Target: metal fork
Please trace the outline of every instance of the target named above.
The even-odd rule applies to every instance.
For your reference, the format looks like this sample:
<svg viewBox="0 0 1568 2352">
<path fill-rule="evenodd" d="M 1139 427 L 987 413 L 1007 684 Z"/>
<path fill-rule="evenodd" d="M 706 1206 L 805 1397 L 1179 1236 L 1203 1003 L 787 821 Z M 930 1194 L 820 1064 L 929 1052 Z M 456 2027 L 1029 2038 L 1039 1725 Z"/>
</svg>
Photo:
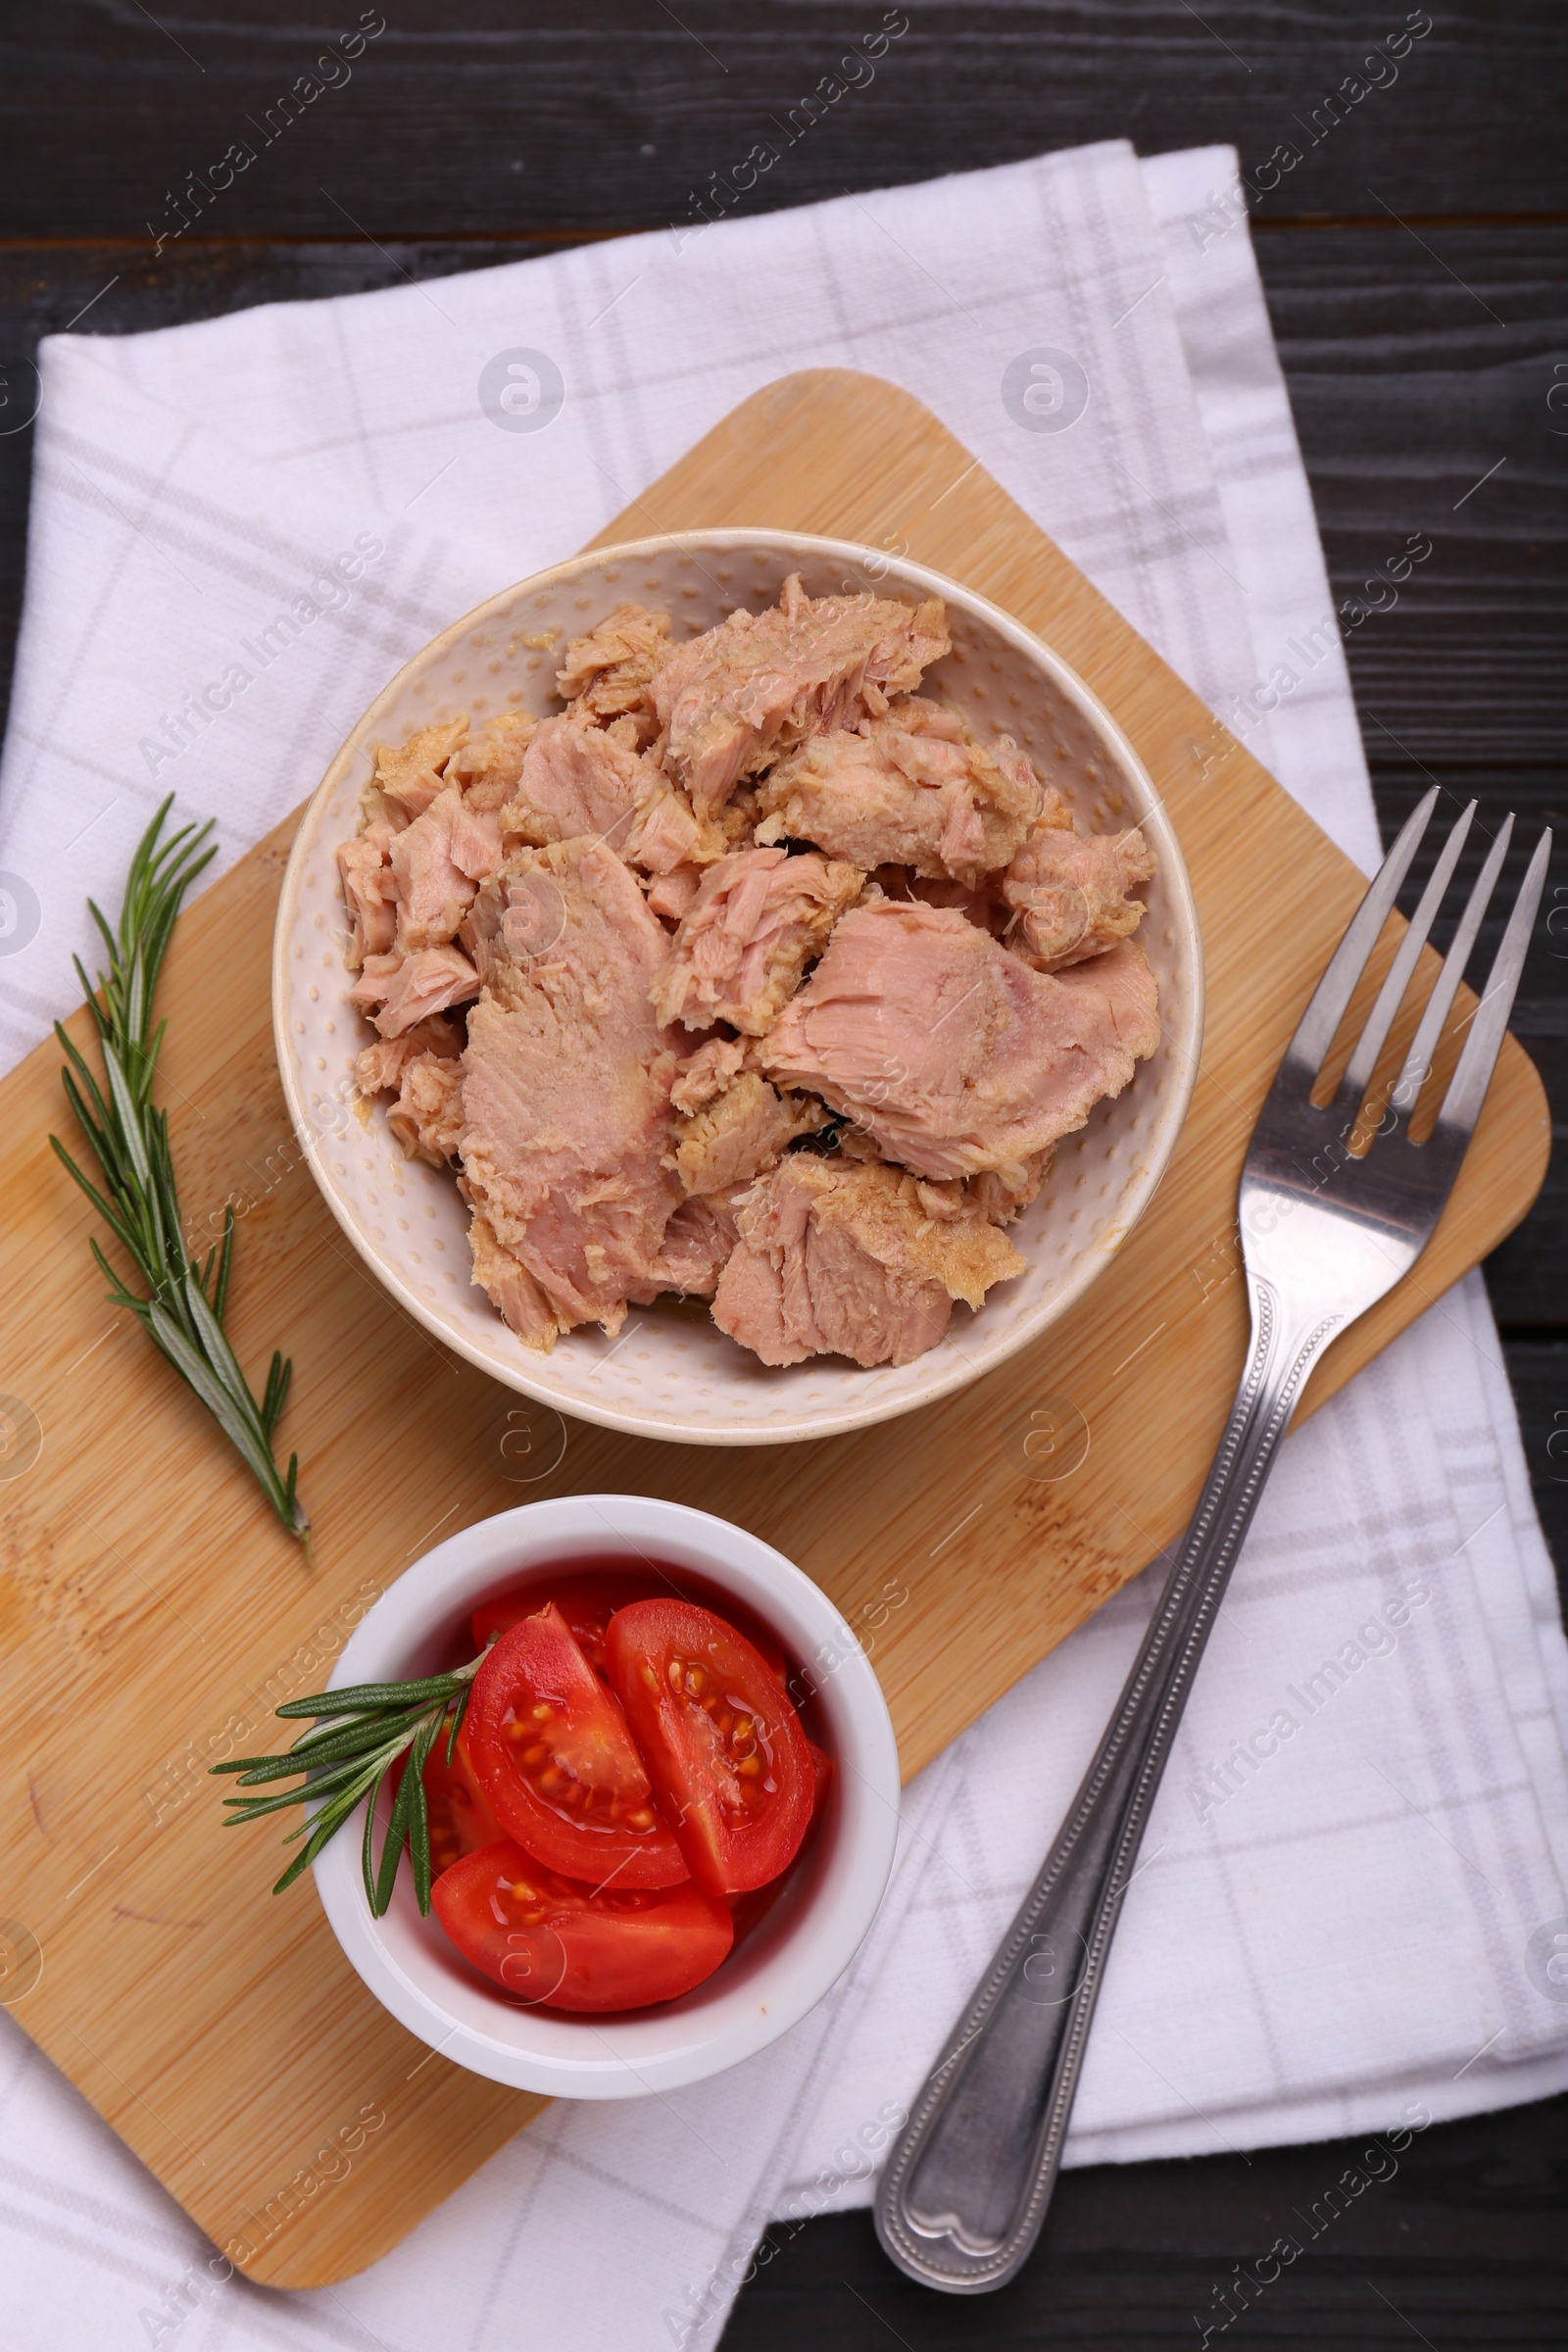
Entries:
<svg viewBox="0 0 1568 2352">
<path fill-rule="evenodd" d="M 1262 1487 L 1310 1369 L 1327 1344 L 1392 1289 L 1420 1255 L 1446 1201 L 1491 1081 L 1544 887 L 1552 835 L 1544 834 L 1529 866 L 1452 1078 L 1427 1141 L 1412 1143 L 1409 1126 L 1510 842 L 1511 816 L 1492 844 L 1392 1091 L 1367 1101 L 1369 1086 L 1473 819 L 1472 802 L 1451 830 L 1332 1100 L 1316 1107 L 1311 1094 L 1439 798 L 1435 788 L 1410 817 L 1363 899 L 1292 1038 L 1255 1127 L 1240 1183 L 1239 1221 L 1251 1313 L 1251 1344 L 1232 1411 L 1205 1486 L 1110 1724 L 1046 1862 L 924 2088 L 881 2177 L 875 2223 L 884 2251 L 911 2278 L 951 2293 L 985 2293 L 1013 2277 L 1035 2244 L 1054 2187 L 1105 1957 L 1192 1682 Z"/>
</svg>

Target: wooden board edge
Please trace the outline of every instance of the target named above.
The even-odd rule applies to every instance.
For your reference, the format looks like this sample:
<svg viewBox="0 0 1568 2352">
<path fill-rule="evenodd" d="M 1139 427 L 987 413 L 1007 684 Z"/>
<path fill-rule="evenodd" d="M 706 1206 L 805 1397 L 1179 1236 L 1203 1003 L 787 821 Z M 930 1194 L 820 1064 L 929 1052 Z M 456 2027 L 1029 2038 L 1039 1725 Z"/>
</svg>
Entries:
<svg viewBox="0 0 1568 2352">
<path fill-rule="evenodd" d="M 234 2249 L 246 2241 L 237 2235 L 215 2240 L 239 2273 L 257 2286 L 294 2292 L 332 2287 L 366 2272 L 394 2251 L 416 2229 L 555 2102 L 543 2094 L 506 2090 L 501 2084 L 487 2086 L 517 2105 L 500 2105 L 473 2132 L 466 2152 L 473 2155 L 471 2164 L 435 2204 L 411 2197 L 383 2209 L 374 2228 L 365 2228 L 363 2209 L 355 2209 L 352 2254 L 342 2248 L 329 2198 L 323 2197 L 319 2227 L 282 2230 L 271 2258 L 265 2246 L 252 2258 L 241 2262 Z M 192 2217 L 204 2228 L 200 2209 L 191 2205 Z"/>
<path fill-rule="evenodd" d="M 1458 1267 L 1435 1290 L 1425 1289 L 1419 1279 L 1423 1259 L 1370 1311 L 1330 1346 L 1311 1374 L 1293 1419 L 1293 1428 L 1305 1421 L 1423 1315 L 1435 1308 L 1454 1284 L 1484 1264 L 1486 1258 L 1524 1221 L 1540 1197 L 1550 1162 L 1552 1143 L 1550 1106 L 1540 1071 L 1520 1042 L 1505 1031 L 1493 1083 L 1504 1073 L 1533 1100 L 1534 1116 L 1524 1135 L 1529 1153 L 1523 1164 L 1515 1162 L 1520 1193 L 1497 1199 L 1492 1215 L 1472 1209 L 1483 1245 L 1472 1257 L 1470 1241 L 1465 1246 L 1468 1262 Z M 1412 1296 L 1421 1298 L 1422 1304 L 1405 1318 L 1403 1308 Z M 1433 1242 L 1443 1235 L 1441 1218 Z"/>
</svg>

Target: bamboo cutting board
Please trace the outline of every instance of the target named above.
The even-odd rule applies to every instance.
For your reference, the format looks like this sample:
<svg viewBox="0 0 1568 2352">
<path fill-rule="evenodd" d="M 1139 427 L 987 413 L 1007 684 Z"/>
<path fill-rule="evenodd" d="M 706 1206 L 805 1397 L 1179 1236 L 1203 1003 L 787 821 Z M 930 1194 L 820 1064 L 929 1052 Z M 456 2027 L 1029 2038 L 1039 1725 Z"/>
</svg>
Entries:
<svg viewBox="0 0 1568 2352">
<path fill-rule="evenodd" d="M 45 1147 L 64 1112 L 52 1042 L 0 1085 L 0 1290 L 6 1324 L 0 1385 L 0 1998 L 240 2269 L 273 2285 L 330 2283 L 381 2255 L 536 2112 L 541 2102 L 465 2075 L 395 2026 L 349 1972 L 308 1885 L 274 1902 L 275 1844 L 261 1829 L 224 1838 L 210 1761 L 273 1740 L 272 1706 L 318 1687 L 368 1602 L 435 1539 L 502 1506 L 571 1490 L 647 1491 L 733 1516 L 804 1564 L 859 1627 L 888 1692 L 906 1772 L 916 1770 L 1180 1530 L 1216 1443 L 1243 1355 L 1246 1317 L 1234 1225 L 1237 1169 L 1281 1047 L 1363 886 L 1350 865 L 927 411 L 884 382 L 824 370 L 788 378 L 749 400 L 616 520 L 605 541 L 700 524 L 777 525 L 894 546 L 980 590 L 1047 637 L 1098 691 L 1134 741 L 1175 819 L 1198 898 L 1207 955 L 1208 1033 L 1192 1112 L 1159 1196 L 1087 1298 L 1035 1348 L 969 1392 L 879 1429 L 804 1446 L 708 1453 L 564 1423 L 449 1356 L 383 1295 L 329 1217 L 288 1128 L 272 1057 L 267 982 L 272 914 L 291 825 L 281 827 L 191 907 L 178 926 L 160 1001 L 171 1021 L 162 1076 L 187 1215 L 240 1215 L 231 1332 L 252 1374 L 277 1343 L 297 1364 L 286 1428 L 318 1533 L 314 1570 L 275 1527 L 236 1460 L 131 1323 L 104 1305 L 86 1251 L 91 1215 Z M 1540 1080 L 1510 1039 L 1453 1200 L 1416 1273 L 1335 1346 L 1310 1383 L 1309 1410 L 1520 1220 L 1544 1175 L 1549 1128 Z"/>
</svg>

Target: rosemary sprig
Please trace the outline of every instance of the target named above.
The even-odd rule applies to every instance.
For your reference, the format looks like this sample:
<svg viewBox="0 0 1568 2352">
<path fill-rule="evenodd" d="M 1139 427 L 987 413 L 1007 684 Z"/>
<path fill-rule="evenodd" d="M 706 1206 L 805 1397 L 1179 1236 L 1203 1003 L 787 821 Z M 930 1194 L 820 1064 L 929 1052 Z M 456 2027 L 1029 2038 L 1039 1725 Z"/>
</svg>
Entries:
<svg viewBox="0 0 1568 2352">
<path fill-rule="evenodd" d="M 301 1803 L 318 1808 L 286 1835 L 285 1842 L 305 1841 L 271 1890 L 279 1894 L 310 1866 L 362 1799 L 367 1799 L 361 1865 L 371 1915 L 382 1917 L 389 1906 L 402 1854 L 408 1848 L 419 1911 L 429 1914 L 432 1874 L 423 1767 L 449 1714 L 445 1760 L 452 1758 L 482 1656 L 452 1672 L 410 1682 L 363 1685 L 293 1700 L 275 1709 L 280 1718 L 315 1717 L 316 1727 L 300 1736 L 283 1754 L 225 1760 L 209 1768 L 215 1773 L 239 1774 L 241 1788 L 307 1775 L 303 1786 L 267 1794 L 226 1798 L 228 1827 Z M 406 1754 L 409 1758 L 399 1783 L 378 1863 L 372 1850 L 376 1808 L 384 1780 Z"/>
<path fill-rule="evenodd" d="M 106 1074 L 107 1094 L 61 1024 L 55 1030 L 70 1064 L 62 1073 L 67 1098 L 102 1173 L 104 1190 L 89 1180 L 54 1135 L 52 1148 L 129 1255 L 148 1290 L 144 1297 L 127 1288 L 93 1238 L 91 1251 L 111 1285 L 110 1301 L 136 1314 L 156 1346 L 197 1395 L 252 1470 L 284 1527 L 310 1550 L 310 1521 L 296 1494 L 297 1454 L 280 1474 L 272 1443 L 290 1384 L 292 1363 L 274 1351 L 262 1401 L 256 1401 L 222 1328 L 235 1231 L 232 1206 L 226 1206 L 221 1242 L 199 1265 L 187 1252 L 169 1140 L 168 1114 L 155 1109 L 150 1097 L 166 1024 L 151 1025 L 155 987 L 182 897 L 216 853 L 210 820 L 160 839 L 172 795 L 150 823 L 131 860 L 117 933 L 90 900 L 88 907 L 108 950 L 109 968 L 93 986 L 79 958 L 74 962 L 98 1034 Z"/>
</svg>

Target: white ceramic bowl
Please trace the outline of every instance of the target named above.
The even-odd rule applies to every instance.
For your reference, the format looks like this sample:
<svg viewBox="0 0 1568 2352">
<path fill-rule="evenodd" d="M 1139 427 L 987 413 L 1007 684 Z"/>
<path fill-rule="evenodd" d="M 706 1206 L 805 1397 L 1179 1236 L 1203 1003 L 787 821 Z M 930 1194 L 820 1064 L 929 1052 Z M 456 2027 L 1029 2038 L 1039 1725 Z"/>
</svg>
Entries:
<svg viewBox="0 0 1568 2352">
<path fill-rule="evenodd" d="M 349 1239 L 400 1303 L 440 1340 L 493 1377 L 574 1417 L 655 1438 L 724 1446 L 801 1440 L 849 1431 L 923 1405 L 993 1369 L 1058 1320 L 1107 1263 L 1156 1190 L 1189 1104 L 1201 1044 L 1203 982 L 1198 918 L 1176 837 L 1144 766 L 1105 709 L 1058 656 L 1000 610 L 940 574 L 847 543 L 776 531 L 713 530 L 595 550 L 519 584 L 473 611 L 406 664 L 353 729 L 306 810 L 284 875 L 274 939 L 272 1018 L 285 1100 L 318 1184 Z M 1011 733 L 1093 831 L 1141 823 L 1158 864 L 1141 936 L 1159 986 L 1162 1044 L 1118 1100 L 1099 1104 L 1085 1129 L 1059 1144 L 1048 1187 L 1012 1230 L 1029 1271 L 995 1290 L 977 1315 L 957 1304 L 944 1341 L 906 1366 L 864 1369 L 839 1357 L 769 1369 L 690 1309 L 635 1308 L 614 1342 L 589 1326 L 543 1354 L 525 1348 L 471 1281 L 466 1211 L 450 1173 L 405 1160 L 378 1108 L 356 1101 L 354 1058 L 372 1034 L 347 1000 L 346 932 L 333 849 L 357 830 L 359 791 L 371 772 L 375 746 L 466 709 L 477 724 L 517 699 L 541 715 L 552 708 L 560 646 L 629 598 L 669 610 L 678 635 L 708 629 L 738 604 L 761 610 L 795 569 L 812 594 L 843 590 L 946 599 L 955 652 L 927 673 L 928 684 L 987 729 Z"/>
<path fill-rule="evenodd" d="M 372 1992 L 407 2029 L 454 2062 L 500 2082 L 556 2096 L 613 2099 L 666 2091 L 716 2074 L 762 2049 L 806 2014 L 841 1975 L 869 1930 L 893 1863 L 901 1784 L 895 1737 L 881 1687 L 849 1625 L 814 1583 L 772 1547 L 725 1520 L 668 1501 L 605 1494 L 545 1500 L 485 1519 L 445 1542 L 402 1574 L 356 1630 L 331 1675 L 332 1688 L 441 1671 L 472 1607 L 547 1569 L 586 1555 L 625 1554 L 682 1567 L 753 1611 L 810 1677 L 835 1771 L 833 1788 L 798 1877 L 713 1978 L 681 1998 L 645 2014 L 607 2021 L 549 2012 L 510 2000 L 463 1961 L 434 1919 L 420 1919 L 406 1862 L 386 1917 L 372 1918 L 361 1877 L 362 1814 L 344 1827 L 313 1867 L 323 1907 L 347 1958 Z"/>
</svg>

